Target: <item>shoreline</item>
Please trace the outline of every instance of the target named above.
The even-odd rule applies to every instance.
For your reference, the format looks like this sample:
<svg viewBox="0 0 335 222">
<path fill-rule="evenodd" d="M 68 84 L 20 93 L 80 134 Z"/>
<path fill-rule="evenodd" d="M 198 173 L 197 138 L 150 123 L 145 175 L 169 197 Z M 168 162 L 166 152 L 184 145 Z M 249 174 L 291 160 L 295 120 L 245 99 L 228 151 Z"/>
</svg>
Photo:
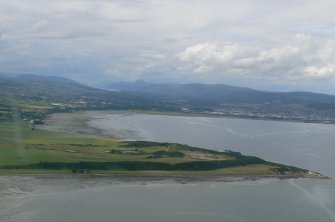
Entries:
<svg viewBox="0 0 335 222">
<path fill-rule="evenodd" d="M 216 180 L 216 178 L 245 178 L 242 180 L 254 180 L 268 178 L 284 179 L 299 178 L 322 179 L 331 179 L 330 177 L 322 175 L 296 175 L 256 174 L 251 173 L 241 174 L 223 174 L 212 172 L 177 172 L 173 173 L 169 172 L 165 172 L 161 173 L 157 172 L 152 172 L 148 174 L 141 172 L 101 172 L 102 173 L 80 174 L 72 175 L 76 177 L 111 177 L 120 176 L 125 177 L 148 178 L 148 177 L 162 180 L 167 179 L 178 179 L 182 178 L 190 180 L 197 180 L 201 181 Z M 92 110 L 80 111 L 68 113 L 66 114 L 78 115 L 76 122 L 76 126 L 82 129 L 80 131 L 71 129 L 70 131 L 65 131 L 61 129 L 56 131 L 69 134 L 73 134 L 98 137 L 114 139 L 123 141 L 127 141 L 127 138 L 120 138 L 114 135 L 104 132 L 100 129 L 88 124 L 89 120 L 100 118 L 104 115 L 111 115 L 115 114 L 128 115 L 140 114 L 149 115 L 160 115 L 175 116 L 196 117 L 222 118 L 233 119 L 243 119 L 240 118 L 221 116 L 190 113 L 170 112 L 131 110 L 104 110 L 100 111 Z M 43 172 L 35 174 L 34 172 L 22 173 L 22 175 L 29 175 L 41 176 L 46 175 L 47 177 L 51 175 L 57 176 L 72 176 L 71 173 L 53 173 L 49 174 L 48 172 L 44 173 Z M 47 116 L 46 125 L 53 125 L 48 122 L 53 114 L 57 114 L 59 113 L 54 113 Z M 45 128 L 41 125 L 36 127 L 42 130 L 55 131 L 55 130 Z M 14 173 L 4 174 L 0 173 L 0 175 L 21 175 L 20 173 Z M 84 127 L 86 131 L 82 130 Z M 262 118 L 257 120 L 263 120 Z"/>
<path fill-rule="evenodd" d="M 330 123 L 319 120 L 309 120 L 287 119 L 282 119 L 267 117 L 257 117 L 243 116 L 231 115 L 221 114 L 223 115 L 206 113 L 188 112 L 167 111 L 151 110 L 138 110 L 134 109 L 126 110 L 116 110 L 110 109 L 112 110 L 76 110 L 69 112 L 57 112 L 49 113 L 46 117 L 45 121 L 49 120 L 51 115 L 64 113 L 73 114 L 97 113 L 114 114 L 130 114 L 128 115 L 136 114 L 159 115 L 172 116 L 193 117 L 197 117 L 220 118 L 225 119 L 248 120 L 254 120 L 279 122 L 296 123 L 316 124 L 329 125 L 335 125 L 335 123 Z M 35 124 L 38 125 L 45 125 L 43 124 Z"/>
<path fill-rule="evenodd" d="M 318 120 L 310 120 L 288 119 L 283 119 L 267 117 L 259 117 L 243 116 L 233 115 L 221 114 L 223 115 L 217 114 L 206 113 L 188 112 L 167 111 L 151 110 L 82 110 L 78 111 L 71 112 L 73 113 L 78 113 L 83 112 L 81 113 L 90 112 L 102 112 L 109 113 L 113 112 L 116 114 L 128 113 L 129 114 L 141 114 L 162 115 L 173 116 L 194 117 L 199 117 L 220 118 L 232 119 L 251 120 L 259 120 L 268 121 L 283 122 L 304 123 L 332 125 L 335 125 L 335 123 L 325 123 L 324 121 Z"/>
<path fill-rule="evenodd" d="M 305 175 L 286 175 L 264 174 L 229 174 L 207 173 L 200 173 L 194 172 L 169 174 L 171 173 L 135 173 L 131 172 L 127 173 L 121 172 L 123 173 L 102 173 L 82 174 L 60 173 L 16 173 L 12 174 L 8 173 L 0 174 L 0 178 L 3 177 L 21 177 L 23 176 L 39 178 L 54 178 L 58 179 L 81 178 L 85 179 L 88 178 L 101 178 L 120 179 L 139 181 L 162 181 L 169 180 L 189 182 L 211 182 L 248 181 L 252 181 L 266 179 L 281 179 L 279 180 L 288 179 L 313 179 L 332 180 L 332 178 L 323 175 L 319 176 Z"/>
<path fill-rule="evenodd" d="M 267 117 L 260 117 L 254 116 L 256 117 L 248 116 L 229 115 L 227 114 L 217 114 L 205 113 L 189 112 L 163 111 L 145 110 L 123 110 L 119 112 L 126 111 L 136 113 L 150 114 L 155 115 L 162 115 L 175 116 L 196 117 L 200 117 L 221 118 L 233 119 L 252 120 L 257 120 L 283 122 L 304 123 L 311 123 L 320 124 L 331 125 L 335 125 L 335 123 L 332 122 L 330 123 L 319 120 L 310 120 L 288 119 L 283 119 Z M 112 111 L 118 112 L 118 110 L 104 110 L 107 111 Z M 91 110 L 93 111 L 100 111 L 98 110 Z"/>
<path fill-rule="evenodd" d="M 128 141 L 128 140 L 132 141 L 134 139 L 121 138 L 116 135 L 110 134 L 112 133 L 107 133 L 103 130 L 87 123 L 92 120 L 100 117 L 89 115 L 86 114 L 89 114 L 97 115 L 101 114 L 110 115 L 108 114 L 129 115 L 141 114 L 148 115 L 166 116 L 187 117 L 203 117 L 220 119 L 243 120 L 264 121 L 268 121 L 290 123 L 322 124 L 323 125 L 335 125 L 335 124 L 326 123 L 318 122 L 307 122 L 296 120 L 285 120 L 265 118 L 256 118 L 222 115 L 209 114 L 195 113 L 175 112 L 163 111 L 139 110 L 81 110 L 77 111 L 63 113 L 61 112 L 51 113 L 46 116 L 44 124 L 35 124 L 36 128 L 39 129 L 54 132 L 59 132 L 76 135 L 80 135 L 98 137 Z M 58 114 L 70 114 L 78 115 L 76 121 L 76 127 L 70 127 L 70 130 L 62 129 L 56 129 L 48 128 L 53 125 L 49 123 L 53 116 Z"/>
</svg>

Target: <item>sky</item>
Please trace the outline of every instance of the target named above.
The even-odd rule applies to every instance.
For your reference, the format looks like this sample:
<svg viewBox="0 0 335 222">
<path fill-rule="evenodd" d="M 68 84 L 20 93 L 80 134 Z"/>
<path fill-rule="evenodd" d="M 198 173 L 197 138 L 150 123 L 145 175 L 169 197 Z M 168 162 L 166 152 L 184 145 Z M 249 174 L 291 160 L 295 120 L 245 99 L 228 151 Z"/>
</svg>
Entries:
<svg viewBox="0 0 335 222">
<path fill-rule="evenodd" d="M 310 91 L 335 94 L 335 0 L 236 0 L 232 1 L 220 0 L 46 0 L 0 0 L 0 73 L 32 73 L 40 75 L 53 75 L 71 78 L 83 83 L 92 85 L 103 82 L 132 81 L 142 79 L 153 82 L 170 82 L 187 83 L 192 82 L 229 84 L 273 91 Z"/>
</svg>

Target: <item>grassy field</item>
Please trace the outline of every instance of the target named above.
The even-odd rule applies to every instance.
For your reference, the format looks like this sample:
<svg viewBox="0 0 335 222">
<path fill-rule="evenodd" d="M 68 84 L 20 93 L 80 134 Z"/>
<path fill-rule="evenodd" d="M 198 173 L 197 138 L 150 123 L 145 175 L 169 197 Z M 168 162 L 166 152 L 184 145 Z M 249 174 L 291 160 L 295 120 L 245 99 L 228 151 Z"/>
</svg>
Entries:
<svg viewBox="0 0 335 222">
<path fill-rule="evenodd" d="M 190 156 L 186 156 L 182 158 L 171 157 L 165 158 L 147 158 L 153 153 L 165 149 L 169 149 L 169 151 L 179 150 L 179 146 L 176 144 L 169 145 L 169 147 L 156 146 L 146 147 L 141 147 L 141 154 L 111 154 L 110 150 L 121 151 L 135 151 L 134 147 L 123 147 L 124 143 L 117 140 L 95 137 L 68 134 L 46 131 L 37 129 L 33 130 L 27 123 L 21 122 L 13 122 L 7 121 L 5 122 L 0 122 L 0 166 L 11 165 L 18 165 L 34 163 L 41 161 L 58 162 L 100 161 L 102 162 L 111 161 L 156 161 L 173 163 L 191 161 L 195 159 Z"/>
<path fill-rule="evenodd" d="M 212 170 L 204 170 L 197 168 L 197 163 L 213 163 L 234 161 L 237 158 L 234 153 L 220 152 L 186 146 L 186 145 L 166 143 L 142 142 L 125 142 L 113 139 L 70 134 L 34 129 L 26 122 L 20 120 L 14 121 L 0 121 L 0 174 L 20 174 L 45 173 L 49 174 L 58 173 L 72 173 L 71 169 L 66 168 L 54 169 L 42 169 L 25 167 L 43 162 L 52 163 L 64 163 L 77 164 L 90 162 L 97 163 L 130 163 L 135 164 L 139 162 L 150 165 L 152 167 L 147 170 L 136 170 L 136 174 L 149 174 L 153 173 L 166 174 L 190 173 L 219 174 L 227 175 L 236 174 L 276 174 L 275 170 L 281 166 L 264 161 L 261 163 L 254 163 L 238 166 L 220 168 Z M 150 170 L 153 166 L 149 163 L 160 163 L 171 166 L 185 163 L 195 164 L 195 171 L 191 170 L 183 165 L 173 170 Z M 116 167 L 103 170 L 94 168 L 90 173 L 134 173 L 134 171 Z M 21 168 L 15 166 L 26 166 Z M 185 169 L 185 171 L 178 169 Z"/>
</svg>

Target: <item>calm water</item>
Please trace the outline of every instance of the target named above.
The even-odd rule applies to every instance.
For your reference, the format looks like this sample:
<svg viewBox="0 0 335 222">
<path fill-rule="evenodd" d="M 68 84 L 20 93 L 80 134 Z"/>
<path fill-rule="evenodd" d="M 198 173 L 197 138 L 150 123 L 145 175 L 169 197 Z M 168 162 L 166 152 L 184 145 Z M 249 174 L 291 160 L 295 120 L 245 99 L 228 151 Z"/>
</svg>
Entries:
<svg viewBox="0 0 335 222">
<path fill-rule="evenodd" d="M 101 129 L 104 133 L 122 138 L 137 140 L 147 140 L 167 142 L 176 142 L 190 145 L 218 150 L 232 149 L 247 154 L 259 156 L 271 161 L 275 161 L 315 170 L 335 178 L 335 166 L 334 162 L 335 154 L 335 125 L 316 124 L 270 121 L 218 118 L 173 116 L 138 114 L 106 114 L 90 113 L 94 118 L 89 121 L 89 125 Z"/>
<path fill-rule="evenodd" d="M 109 178 L 92 179 L 68 178 L 0 177 L 0 221 L 32 221 L 36 222 L 49 221 L 188 221 L 267 222 L 297 221 L 312 222 L 318 221 L 322 222 L 335 221 L 335 185 L 334 180 L 301 179 L 281 180 L 274 179 L 268 180 L 232 182 L 204 182 L 181 184 L 174 181 L 132 181 Z M 199 117 L 185 117 L 136 114 L 104 113 L 91 112 L 83 114 L 56 114 L 50 121 L 51 125 L 44 127 L 49 129 L 58 130 L 70 129 L 75 132 L 76 128 L 69 119 L 77 118 L 84 122 L 88 118 L 88 125 L 98 128 L 106 135 L 111 135 L 123 138 L 178 142 L 220 150 L 231 149 L 263 157 L 269 160 L 281 162 L 319 171 L 331 177 L 335 177 L 335 167 L 333 163 L 335 155 L 335 126 L 330 125 L 261 121 Z M 98 131 L 90 129 L 83 133 L 93 133 Z"/>
</svg>

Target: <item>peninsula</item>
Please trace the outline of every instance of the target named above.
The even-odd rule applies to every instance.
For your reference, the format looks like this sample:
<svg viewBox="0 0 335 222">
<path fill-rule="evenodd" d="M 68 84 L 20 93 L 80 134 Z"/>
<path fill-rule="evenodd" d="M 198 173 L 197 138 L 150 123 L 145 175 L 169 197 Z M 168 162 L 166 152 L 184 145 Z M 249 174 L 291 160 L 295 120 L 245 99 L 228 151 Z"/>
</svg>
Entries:
<svg viewBox="0 0 335 222">
<path fill-rule="evenodd" d="M 195 176 L 199 175 L 214 176 L 254 176 L 258 178 L 268 177 L 289 178 L 303 177 L 314 178 L 328 178 L 318 173 L 291 166 L 270 162 L 254 156 L 245 156 L 238 152 L 227 150 L 222 152 L 173 143 L 163 143 L 144 141 L 124 141 L 113 139 L 48 131 L 34 128 L 27 122 L 18 119 L 13 121 L 2 120 L 0 126 L 0 174 L 88 174 L 92 175 L 107 174 L 147 175 L 161 175 L 176 176 L 181 175 Z"/>
<path fill-rule="evenodd" d="M 200 175 L 238 175 L 264 177 L 278 177 L 283 178 L 300 177 L 327 178 L 321 174 L 304 169 L 271 162 L 252 156 L 246 156 L 238 152 L 228 150 L 221 152 L 174 143 L 162 143 L 143 141 L 128 142 L 104 137 L 101 133 L 93 134 L 96 136 L 71 134 L 66 132 L 55 132 L 35 128 L 35 124 L 43 124 L 49 114 L 62 112 L 66 113 L 91 110 L 140 110 L 148 112 L 171 113 L 172 112 L 181 115 L 200 114 L 202 109 L 195 112 L 183 108 L 185 104 L 180 104 L 180 98 L 172 101 L 163 99 L 155 94 L 132 92 L 110 91 L 84 86 L 70 79 L 55 77 L 44 77 L 33 75 L 23 75 L 12 78 L 6 77 L 0 77 L 0 174 L 90 174 L 149 174 L 164 174 L 175 175 L 179 174 Z M 322 98 L 333 101 L 335 97 L 323 96 Z M 86 126 L 81 126 L 83 132 Z"/>
</svg>

